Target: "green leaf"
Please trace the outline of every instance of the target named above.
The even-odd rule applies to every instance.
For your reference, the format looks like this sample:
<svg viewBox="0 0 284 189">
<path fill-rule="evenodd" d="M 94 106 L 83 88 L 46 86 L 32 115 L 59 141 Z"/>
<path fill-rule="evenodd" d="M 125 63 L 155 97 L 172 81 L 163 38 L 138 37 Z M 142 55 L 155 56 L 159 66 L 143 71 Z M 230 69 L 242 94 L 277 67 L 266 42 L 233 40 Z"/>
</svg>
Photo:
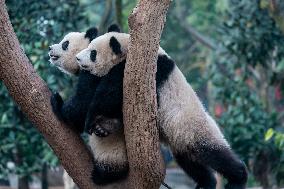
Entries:
<svg viewBox="0 0 284 189">
<path fill-rule="evenodd" d="M 269 128 L 265 134 L 265 141 L 266 141 L 270 140 L 273 136 L 274 135 L 274 131 L 271 127 L 270 130 Z"/>
</svg>

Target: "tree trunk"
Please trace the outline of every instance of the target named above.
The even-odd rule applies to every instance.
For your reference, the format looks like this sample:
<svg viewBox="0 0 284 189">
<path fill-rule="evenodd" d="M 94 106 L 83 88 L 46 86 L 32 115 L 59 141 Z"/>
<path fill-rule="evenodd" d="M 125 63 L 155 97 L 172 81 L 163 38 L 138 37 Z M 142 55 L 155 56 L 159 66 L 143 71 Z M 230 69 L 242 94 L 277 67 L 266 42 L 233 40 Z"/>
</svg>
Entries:
<svg viewBox="0 0 284 189">
<path fill-rule="evenodd" d="M 157 55 L 161 35 L 170 1 L 171 0 L 140 0 L 137 6 L 129 17 L 130 39 L 124 78 L 124 102 L 123 107 L 124 117 L 125 133 L 127 148 L 127 153 L 130 166 L 129 179 L 129 184 L 130 188 L 145 189 L 150 189 L 159 188 L 164 177 L 165 173 L 165 169 L 160 150 L 159 135 L 156 123 L 157 111 L 156 88 L 156 82 L 155 78 Z"/>
<path fill-rule="evenodd" d="M 41 174 L 41 189 L 48 189 L 48 167 L 46 163 L 43 163 Z"/>
<path fill-rule="evenodd" d="M 115 3 L 116 21 L 117 23 L 122 29 L 123 27 L 123 21 L 122 6 L 122 0 L 116 0 Z"/>
<path fill-rule="evenodd" d="M 13 160 L 16 165 L 16 167 L 19 167 L 23 165 L 23 163 L 22 159 L 23 153 L 22 154 L 21 150 L 18 145 L 16 145 L 15 150 L 16 151 L 13 155 Z M 18 176 L 18 189 L 29 189 L 29 183 L 28 176 L 26 175 L 22 176 Z"/>
<path fill-rule="evenodd" d="M 145 188 L 149 189 L 154 188 L 158 188 L 164 177 L 165 171 L 160 151 L 158 132 L 156 124 L 157 107 L 155 85 L 155 78 L 157 54 L 160 38 L 170 0 L 141 0 L 138 6 L 133 12 L 129 19 L 131 39 L 125 77 L 124 88 L 124 95 L 125 129 L 128 152 L 128 156 L 130 163 L 129 184 L 129 188 Z M 0 0 L 0 79 L 3 81 L 12 97 L 29 119 L 38 129 L 43 135 L 61 162 L 64 167 L 80 188 L 85 189 L 96 188 L 91 179 L 91 172 L 93 167 L 92 160 L 92 156 L 81 138 L 68 127 L 58 121 L 52 111 L 50 103 L 50 97 L 51 93 L 42 79 L 38 76 L 22 50 L 10 23 L 4 0 Z"/>
<path fill-rule="evenodd" d="M 105 33 L 110 21 L 112 10 L 113 0 L 106 0 L 105 3 L 105 8 L 103 16 L 102 16 L 99 28 L 99 32 L 102 34 L 104 34 Z"/>
<path fill-rule="evenodd" d="M 85 189 L 94 188 L 94 184 L 91 180 L 91 171 L 93 166 L 92 161 L 92 156 L 81 138 L 68 127 L 58 121 L 52 111 L 50 103 L 50 97 L 51 93 L 42 79 L 38 76 L 22 50 L 16 37 L 9 19 L 4 0 L 0 0 L 0 50 L 1 54 L 0 59 L 0 78 L 6 86 L 10 94 L 21 109 L 25 113 L 29 119 L 38 129 L 43 135 L 65 168 L 79 186 Z"/>
<path fill-rule="evenodd" d="M 22 177 L 19 177 L 18 185 L 18 189 L 29 189 L 29 184 L 28 177 L 26 176 Z"/>
</svg>

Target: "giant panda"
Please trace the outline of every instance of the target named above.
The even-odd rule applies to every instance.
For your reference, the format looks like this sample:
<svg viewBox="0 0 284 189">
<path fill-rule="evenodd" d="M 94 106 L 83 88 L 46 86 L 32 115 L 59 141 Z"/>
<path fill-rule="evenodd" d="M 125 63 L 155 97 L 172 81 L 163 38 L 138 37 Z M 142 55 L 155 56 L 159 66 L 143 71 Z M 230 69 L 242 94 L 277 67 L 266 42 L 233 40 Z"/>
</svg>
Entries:
<svg viewBox="0 0 284 189">
<path fill-rule="evenodd" d="M 79 76 L 78 83 L 74 95 L 65 102 L 64 103 L 59 93 L 54 93 L 51 98 L 51 104 L 54 112 L 59 119 L 69 125 L 71 125 L 74 130 L 80 133 L 83 131 L 87 111 L 93 98 L 99 98 L 96 94 L 96 88 L 105 83 L 106 79 L 98 77 L 85 70 L 81 70 L 76 60 L 75 56 L 78 52 L 87 47 L 90 42 L 97 36 L 97 28 L 90 28 L 86 33 L 72 32 L 66 35 L 60 43 L 49 46 L 49 52 L 50 62 L 65 73 Z M 113 119 L 100 115 L 93 117 L 97 125 L 92 131 L 94 134 L 89 137 L 89 144 L 94 156 L 94 166 L 92 174 L 93 181 L 103 189 L 114 188 L 126 188 L 126 184 L 125 179 L 128 174 L 128 165 L 125 142 L 122 124 L 118 119 Z M 113 25 L 109 27 L 109 31 L 117 30 L 118 28 Z"/>
<path fill-rule="evenodd" d="M 196 188 L 212 189 L 216 189 L 216 180 L 214 174 L 215 170 L 227 179 L 226 189 L 244 189 L 247 181 L 247 170 L 245 165 L 234 153 L 231 149 L 213 118 L 206 112 L 202 104 L 196 94 L 172 59 L 160 48 L 158 54 L 156 80 L 158 104 L 158 114 L 157 118 L 161 141 L 165 142 L 170 147 L 177 162 L 185 171 L 197 184 Z M 90 72 L 95 75 L 103 78 L 109 75 L 113 75 L 113 81 L 108 81 L 111 83 L 119 83 L 118 93 L 117 98 L 112 99 L 113 107 L 108 102 L 99 100 L 93 103 L 95 106 L 90 108 L 86 120 L 86 125 L 87 131 L 93 127 L 92 117 L 107 112 L 114 115 L 121 115 L 122 107 L 123 79 L 125 62 L 129 41 L 129 34 L 114 32 L 109 32 L 93 40 L 87 48 L 77 54 L 77 60 L 81 68 Z M 104 110 L 111 106 L 112 113 Z"/>
<path fill-rule="evenodd" d="M 71 75 L 78 75 L 79 78 L 75 94 L 64 103 L 61 97 L 58 93 L 53 94 L 51 100 L 51 104 L 54 112 L 61 121 L 63 121 L 69 125 L 72 125 L 75 130 L 81 133 L 83 131 L 86 112 L 87 112 L 87 108 L 94 94 L 96 88 L 100 80 L 100 78 L 90 74 L 89 72 L 84 70 L 80 71 L 80 67 L 77 65 L 75 54 L 79 52 L 83 49 L 87 47 L 91 41 L 96 37 L 98 32 L 96 28 L 89 28 L 86 33 L 84 32 L 70 32 L 62 39 L 60 43 L 49 46 L 49 51 L 50 63 L 55 66 L 60 70 L 65 73 Z"/>
</svg>

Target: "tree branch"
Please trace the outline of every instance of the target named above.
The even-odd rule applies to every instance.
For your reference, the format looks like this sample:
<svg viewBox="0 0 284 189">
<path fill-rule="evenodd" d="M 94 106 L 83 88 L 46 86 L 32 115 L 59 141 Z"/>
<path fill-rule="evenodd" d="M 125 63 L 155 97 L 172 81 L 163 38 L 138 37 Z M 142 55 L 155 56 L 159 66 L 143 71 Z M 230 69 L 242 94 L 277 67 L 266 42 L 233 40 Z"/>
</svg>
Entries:
<svg viewBox="0 0 284 189">
<path fill-rule="evenodd" d="M 191 26 L 189 25 L 185 25 L 184 20 L 179 17 L 175 15 L 173 17 L 179 22 L 181 27 L 195 39 L 202 44 L 210 49 L 215 51 L 217 48 L 216 46 L 208 37 L 204 36 L 201 34 Z"/>
<path fill-rule="evenodd" d="M 12 28 L 4 1 L 5 0 L 0 0 L 0 50 L 1 54 L 0 59 L 0 78 L 6 86 L 10 94 L 28 118 L 37 128 L 43 135 L 61 162 L 64 167 L 80 188 L 90 189 L 95 187 L 91 179 L 91 172 L 93 167 L 92 160 L 92 156 L 81 138 L 68 127 L 57 120 L 51 109 L 50 100 L 51 93 L 42 79 L 38 76 L 21 48 L 18 40 Z"/>
<path fill-rule="evenodd" d="M 105 8 L 105 10 L 103 16 L 102 16 L 99 28 L 99 30 L 101 34 L 105 33 L 105 31 L 109 23 L 109 18 L 110 20 L 111 15 L 113 8 L 112 10 L 112 5 L 113 1 L 111 0 L 106 0 L 105 3 L 106 3 Z"/>
<path fill-rule="evenodd" d="M 278 12 L 278 8 L 276 0 L 270 0 L 269 3 L 270 3 L 270 7 L 272 12 Z"/>
<path fill-rule="evenodd" d="M 156 123 L 157 112 L 156 89 L 156 81 L 155 79 L 157 55 L 162 30 L 164 26 L 167 10 L 171 0 L 140 0 L 137 6 L 129 17 L 130 37 L 130 42 L 128 52 L 124 78 L 124 103 L 123 107 L 124 117 L 125 133 L 127 148 L 127 153 L 130 166 L 129 179 L 130 188 L 144 189 L 145 188 L 154 189 L 160 186 L 165 174 L 165 169 L 160 150 L 159 135 Z"/>
<path fill-rule="evenodd" d="M 122 6 L 122 0 L 116 0 L 115 3 L 116 20 L 118 25 L 122 28 L 123 26 L 123 21 Z"/>
</svg>

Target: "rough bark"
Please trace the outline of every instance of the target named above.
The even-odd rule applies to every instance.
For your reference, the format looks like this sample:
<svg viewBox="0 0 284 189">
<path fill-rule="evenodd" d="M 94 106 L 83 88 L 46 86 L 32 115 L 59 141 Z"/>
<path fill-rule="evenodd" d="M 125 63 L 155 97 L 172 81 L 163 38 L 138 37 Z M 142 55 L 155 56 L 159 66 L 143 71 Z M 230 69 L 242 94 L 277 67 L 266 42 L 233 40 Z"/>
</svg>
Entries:
<svg viewBox="0 0 284 189">
<path fill-rule="evenodd" d="M 130 166 L 129 179 L 129 187 L 141 189 L 144 188 L 150 189 L 159 187 L 164 177 L 165 173 L 164 163 L 161 156 L 158 130 L 156 124 L 157 111 L 156 90 L 156 83 L 155 79 L 157 55 L 161 35 L 170 1 L 171 0 L 140 0 L 137 6 L 129 17 L 130 37 L 130 41 L 124 78 L 124 104 L 123 109 L 124 115 L 125 133 L 127 148 L 127 153 Z"/>
<path fill-rule="evenodd" d="M 49 100 L 51 93 L 49 89 L 42 79 L 38 76 L 26 56 L 22 50 L 10 23 L 4 0 L 0 0 L 0 70 L 0 79 L 3 81 L 12 97 L 29 119 L 38 129 L 43 135 L 61 162 L 64 167 L 80 187 L 85 189 L 94 188 L 94 186 L 91 180 L 92 160 L 92 156 L 81 138 L 66 126 L 58 121 L 52 111 Z"/>
</svg>

